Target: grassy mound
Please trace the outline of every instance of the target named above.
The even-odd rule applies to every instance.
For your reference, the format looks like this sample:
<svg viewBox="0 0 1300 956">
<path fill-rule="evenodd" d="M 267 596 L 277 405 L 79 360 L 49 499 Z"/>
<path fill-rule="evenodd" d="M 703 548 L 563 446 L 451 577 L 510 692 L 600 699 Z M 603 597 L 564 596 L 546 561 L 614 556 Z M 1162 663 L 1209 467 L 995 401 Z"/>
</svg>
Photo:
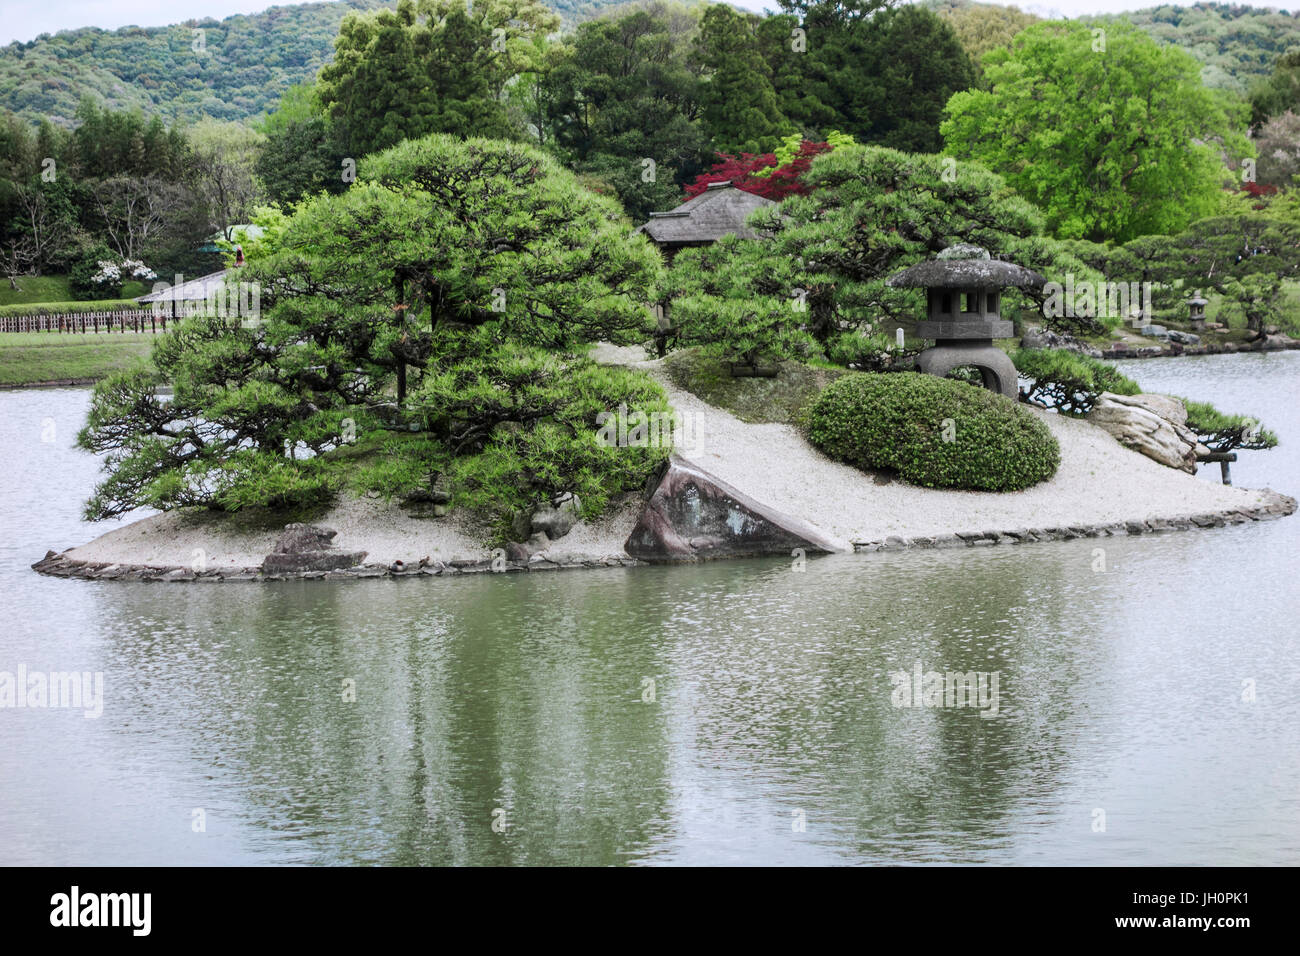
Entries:
<svg viewBox="0 0 1300 956">
<path fill-rule="evenodd" d="M 829 382 L 849 373 L 845 370 L 804 364 L 796 361 L 781 362 L 776 377 L 733 377 L 724 359 L 695 348 L 672 353 L 665 361 L 664 368 L 673 383 L 710 404 L 725 409 L 745 422 L 791 424 L 800 422 L 804 413 Z"/>
</svg>

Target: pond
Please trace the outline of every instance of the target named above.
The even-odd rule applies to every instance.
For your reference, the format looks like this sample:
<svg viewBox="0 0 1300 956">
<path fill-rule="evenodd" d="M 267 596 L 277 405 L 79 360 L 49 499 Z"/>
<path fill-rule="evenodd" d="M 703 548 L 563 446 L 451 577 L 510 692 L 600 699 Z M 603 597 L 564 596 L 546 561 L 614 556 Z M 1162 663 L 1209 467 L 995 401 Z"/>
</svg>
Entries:
<svg viewBox="0 0 1300 956">
<path fill-rule="evenodd" d="M 427 579 L 172 585 L 47 579 L 28 570 L 30 562 L 105 531 L 78 518 L 98 464 L 71 446 L 89 401 L 85 389 L 0 392 L 0 615 L 0 673 L 102 672 L 102 715 L 55 707 L 0 708 L 0 864 L 453 864 L 876 863 L 1264 864 L 1300 863 L 1300 600 L 1293 582 L 1300 560 L 1300 518 L 1195 532 L 964 550 L 729 562 L 709 565 Z M 1137 361 L 1122 366 L 1148 391 L 1169 390 L 1260 415 L 1284 443 L 1269 453 L 1243 453 L 1233 472 L 1237 484 L 1300 491 L 1300 352 Z M 982 706 L 896 706 L 914 671 L 988 674 Z"/>
</svg>

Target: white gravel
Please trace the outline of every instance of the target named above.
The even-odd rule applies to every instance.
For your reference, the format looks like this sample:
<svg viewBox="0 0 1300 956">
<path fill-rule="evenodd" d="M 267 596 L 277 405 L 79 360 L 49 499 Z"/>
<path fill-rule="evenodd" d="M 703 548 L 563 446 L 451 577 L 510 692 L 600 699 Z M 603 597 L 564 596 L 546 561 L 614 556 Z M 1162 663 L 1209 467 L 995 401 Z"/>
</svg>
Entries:
<svg viewBox="0 0 1300 956">
<path fill-rule="evenodd" d="M 1123 446 L 1100 427 L 1031 407 L 1059 439 L 1062 462 L 1054 478 L 1023 491 L 1006 493 L 925 489 L 894 480 L 882 485 L 852 467 L 832 461 L 808 443 L 792 425 L 748 424 L 674 386 L 654 363 L 642 363 L 665 387 L 676 410 L 693 416 L 697 439 L 689 459 L 763 503 L 810 523 L 846 548 L 853 541 L 880 540 L 889 535 L 909 537 L 962 532 L 999 531 L 1180 517 L 1261 505 L 1265 496 L 1259 491 L 1211 483 L 1159 464 Z"/>
<path fill-rule="evenodd" d="M 661 382 L 678 412 L 691 416 L 695 440 L 682 456 L 761 502 L 811 524 L 847 551 L 855 541 L 931 535 L 1175 518 L 1260 505 L 1266 498 L 1260 491 L 1211 483 L 1158 464 L 1124 447 L 1098 426 L 1035 409 L 1060 442 L 1062 464 L 1053 479 L 1018 493 L 927 490 L 895 480 L 882 484 L 855 469 L 827 459 L 789 425 L 746 423 L 671 384 L 660 362 L 641 362 L 642 350 L 603 348 L 596 353 L 600 360 L 644 368 Z M 201 550 L 209 568 L 257 566 L 272 549 L 277 533 L 220 531 L 216 522 L 173 513 L 152 516 L 102 536 L 69 552 L 77 560 L 160 566 L 192 565 Z M 438 519 L 413 519 L 395 506 L 368 499 L 345 499 L 317 522 L 338 531 L 333 543 L 344 550 L 367 550 L 366 564 L 488 557 L 485 530 L 455 516 Z M 581 525 L 553 544 L 549 555 L 559 560 L 601 559 L 623 555 L 623 544 L 636 521 L 640 497 L 631 494 L 591 527 Z"/>
</svg>

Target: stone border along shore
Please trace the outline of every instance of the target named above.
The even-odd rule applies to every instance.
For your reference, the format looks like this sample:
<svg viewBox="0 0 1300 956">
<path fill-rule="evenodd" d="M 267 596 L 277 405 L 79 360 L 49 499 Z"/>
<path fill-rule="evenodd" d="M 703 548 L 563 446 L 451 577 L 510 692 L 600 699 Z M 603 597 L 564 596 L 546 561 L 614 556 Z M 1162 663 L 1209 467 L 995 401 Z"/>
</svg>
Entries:
<svg viewBox="0 0 1300 956">
<path fill-rule="evenodd" d="M 1168 346 L 1114 346 L 1099 350 L 1102 359 L 1117 360 L 1176 357 L 1224 354 L 1245 354 L 1300 349 L 1300 338 L 1259 343 L 1241 343 L 1231 342 L 1196 345 L 1184 345 L 1173 343 Z"/>
<path fill-rule="evenodd" d="M 1005 531 L 962 532 L 932 536 L 903 537 L 890 536 L 880 540 L 853 542 L 854 552 L 871 552 L 889 550 L 957 548 L 1116 536 L 1127 536 L 1204 528 L 1215 528 L 1255 521 L 1273 520 L 1293 514 L 1297 508 L 1296 499 L 1270 491 L 1270 500 L 1260 507 L 1199 514 L 1183 517 L 1039 528 L 1021 528 Z"/>
<path fill-rule="evenodd" d="M 265 574 L 260 567 L 228 568 L 195 572 L 191 567 L 95 563 L 66 558 L 64 553 L 49 552 L 31 568 L 45 575 L 80 579 L 167 582 L 219 581 L 342 580 L 390 577 L 440 576 L 463 574 L 527 572 L 591 568 L 647 566 L 651 563 L 627 556 L 553 562 L 537 556 L 528 562 L 494 559 L 454 559 L 449 562 L 422 561 L 417 564 L 362 565 L 344 570 Z M 1127 536 L 1225 526 L 1281 518 L 1297 511 L 1297 499 L 1271 491 L 1269 501 L 1260 507 L 1199 514 L 1183 517 L 1042 528 L 1029 528 L 910 537 L 890 536 L 880 540 L 851 542 L 856 553 L 914 549 L 942 549 L 1117 536 Z"/>
<path fill-rule="evenodd" d="M 37 572 L 48 575 L 81 579 L 161 582 L 226 581 L 266 581 L 323 579 L 338 580 L 391 577 L 440 576 L 466 574 L 561 570 L 609 567 L 631 567 L 648 563 L 628 556 L 553 562 L 539 557 L 526 563 L 510 560 L 463 558 L 444 562 L 434 560 L 408 564 L 399 561 L 389 565 L 365 564 L 343 570 L 266 573 L 258 566 L 195 571 L 192 567 L 124 564 L 79 561 L 65 557 L 65 553 L 48 551 L 46 557 L 31 566 Z"/>
<path fill-rule="evenodd" d="M 96 385 L 101 379 L 96 378 L 72 378 L 33 382 L 0 384 L 0 390 L 83 386 Z"/>
</svg>

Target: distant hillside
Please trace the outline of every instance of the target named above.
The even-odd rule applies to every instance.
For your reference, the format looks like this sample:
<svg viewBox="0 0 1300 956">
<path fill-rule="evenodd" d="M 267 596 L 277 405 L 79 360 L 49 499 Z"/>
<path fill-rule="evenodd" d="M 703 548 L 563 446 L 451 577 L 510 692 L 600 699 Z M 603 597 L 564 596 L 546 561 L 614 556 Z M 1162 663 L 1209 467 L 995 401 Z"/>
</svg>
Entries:
<svg viewBox="0 0 1300 956">
<path fill-rule="evenodd" d="M 1300 11 L 1293 13 L 1266 8 L 1216 3 L 1200 3 L 1187 7 L 1165 5 L 1122 15 L 1157 39 L 1184 47 L 1203 63 L 1202 77 L 1207 86 L 1228 89 L 1245 94 L 1256 80 L 1270 75 L 1276 58 L 1287 49 L 1300 46 Z M 1097 17 L 1099 21 L 1114 17 Z"/>
<path fill-rule="evenodd" d="M 1203 63 L 1202 77 L 1206 85 L 1246 94 L 1256 80 L 1268 76 L 1278 55 L 1292 47 L 1300 47 L 1300 12 L 1293 14 L 1268 8 L 1216 3 L 1200 3 L 1186 7 L 1167 5 L 1122 14 L 1081 18 L 1100 23 L 1125 18 L 1158 40 L 1184 47 Z M 1013 34 L 1038 17 L 1032 14 L 1048 15 L 1043 4 L 1024 3 L 1008 7 L 965 0 L 922 0 L 925 4 L 951 23 L 969 54 L 976 58 L 996 46 L 1005 45 Z"/>
<path fill-rule="evenodd" d="M 395 0 L 336 0 L 270 9 L 258 14 L 187 22 L 166 27 L 71 30 L 0 48 L 0 106 L 34 121 L 43 116 L 68 127 L 82 95 L 89 94 L 116 108 L 134 108 L 170 121 L 208 117 L 237 120 L 259 115 L 275 105 L 286 86 L 312 78 L 331 56 L 341 20 L 348 12 L 395 6 Z M 1159 39 L 1188 48 L 1203 64 L 1206 84 L 1246 94 L 1255 80 L 1268 75 L 1278 54 L 1300 43 L 1300 15 L 1236 5 L 1202 3 L 1189 7 L 1161 6 L 1123 15 Z M 968 49 L 976 55 L 1009 38 L 1021 24 L 1018 11 L 961 0 L 930 0 L 929 5 L 952 22 Z M 548 0 L 569 27 L 624 0 Z M 204 52 L 194 52 L 194 28 L 204 28 Z"/>
<path fill-rule="evenodd" d="M 232 16 L 219 21 L 210 18 L 163 27 L 130 27 L 109 31 L 91 27 L 65 31 L 0 48 L 0 106 L 33 120 L 43 116 L 68 127 L 82 95 L 90 94 L 117 108 L 139 108 L 148 115 L 158 114 L 167 120 L 209 118 L 235 120 L 256 116 L 275 104 L 286 87 L 312 78 L 331 55 L 341 21 L 348 12 L 396 6 L 396 0 L 334 0 L 330 2 L 274 7 L 257 14 Z M 569 24 L 593 14 L 616 0 L 547 0 Z M 193 51 L 194 28 L 204 28 L 204 53 Z"/>
</svg>

